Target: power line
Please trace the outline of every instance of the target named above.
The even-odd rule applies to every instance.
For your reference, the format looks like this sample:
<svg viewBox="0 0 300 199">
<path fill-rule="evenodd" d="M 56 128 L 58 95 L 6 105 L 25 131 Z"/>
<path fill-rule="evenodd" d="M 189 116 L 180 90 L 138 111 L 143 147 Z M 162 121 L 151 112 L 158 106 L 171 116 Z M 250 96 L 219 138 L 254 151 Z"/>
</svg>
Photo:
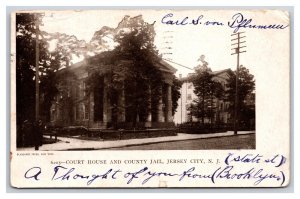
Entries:
<svg viewBox="0 0 300 199">
<path fill-rule="evenodd" d="M 188 69 L 193 70 L 195 70 L 191 68 L 184 65 L 178 63 L 170 60 L 169 59 L 161 58 L 164 60 L 175 64 Z"/>
</svg>

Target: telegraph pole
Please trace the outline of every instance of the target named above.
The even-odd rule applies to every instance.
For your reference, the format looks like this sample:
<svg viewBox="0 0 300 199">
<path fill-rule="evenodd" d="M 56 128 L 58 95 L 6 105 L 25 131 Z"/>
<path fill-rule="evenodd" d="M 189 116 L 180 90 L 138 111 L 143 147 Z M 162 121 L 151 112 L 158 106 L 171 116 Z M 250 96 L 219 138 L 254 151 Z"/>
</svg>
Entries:
<svg viewBox="0 0 300 199">
<path fill-rule="evenodd" d="M 172 49 L 173 41 L 173 31 L 164 31 L 163 34 L 164 36 L 163 37 L 164 41 L 162 45 L 162 54 L 164 57 L 165 58 L 169 60 L 172 60 L 173 51 L 172 53 L 173 47 Z"/>
<path fill-rule="evenodd" d="M 234 119 L 234 135 L 237 135 L 238 123 L 239 122 L 238 115 L 238 98 L 239 100 L 238 92 L 238 88 L 239 70 L 239 63 L 240 53 L 243 53 L 247 51 L 241 51 L 241 48 L 245 48 L 247 46 L 243 46 L 243 43 L 247 42 L 245 41 L 240 41 L 247 36 L 240 36 L 245 32 L 237 32 L 239 33 L 231 34 L 232 37 L 235 37 L 230 41 L 234 42 L 230 45 L 234 47 L 230 50 L 234 50 L 234 53 L 230 54 L 233 55 L 237 54 L 237 64 L 236 75 L 235 92 L 235 102 Z"/>
<path fill-rule="evenodd" d="M 36 36 L 35 53 L 35 118 L 37 122 L 39 119 L 39 27 L 38 14 L 36 14 L 35 27 L 36 25 Z"/>
</svg>

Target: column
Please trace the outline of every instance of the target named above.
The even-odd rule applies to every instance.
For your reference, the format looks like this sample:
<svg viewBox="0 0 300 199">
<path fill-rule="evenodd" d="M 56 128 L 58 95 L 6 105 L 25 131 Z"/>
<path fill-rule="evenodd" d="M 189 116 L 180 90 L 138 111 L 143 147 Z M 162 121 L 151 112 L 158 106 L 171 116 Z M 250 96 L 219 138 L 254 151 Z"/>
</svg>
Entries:
<svg viewBox="0 0 300 199">
<path fill-rule="evenodd" d="M 167 122 L 171 122 L 173 121 L 172 114 L 172 88 L 170 84 L 167 84 L 166 100 L 166 108 L 165 112 L 166 110 L 165 117 L 166 115 L 165 119 L 166 117 L 165 121 Z"/>
<path fill-rule="evenodd" d="M 159 96 L 158 97 L 157 112 L 157 121 L 160 122 L 164 122 L 163 110 L 163 106 L 162 93 L 163 95 L 162 91 L 162 87 L 160 86 L 158 89 Z"/>
<path fill-rule="evenodd" d="M 104 123 L 111 122 L 111 115 L 112 110 L 110 104 L 110 100 L 108 94 L 109 90 L 108 89 L 108 82 L 109 80 L 107 76 L 104 76 L 103 93 L 103 121 Z"/>
<path fill-rule="evenodd" d="M 125 122 L 125 96 L 124 81 L 122 83 L 122 87 L 120 91 L 119 90 L 118 101 L 118 122 Z"/>
<path fill-rule="evenodd" d="M 86 111 L 89 111 L 89 122 L 92 123 L 93 123 L 94 119 L 94 92 L 90 92 L 89 105 L 89 110 Z"/>
<path fill-rule="evenodd" d="M 151 122 L 152 124 L 152 115 L 151 110 L 152 112 L 151 107 L 151 102 L 152 104 L 151 96 L 152 98 L 151 93 L 151 87 L 149 84 L 148 89 L 148 105 L 147 109 L 148 109 L 147 117 L 145 125 L 145 127 L 150 127 L 152 126 Z"/>
</svg>

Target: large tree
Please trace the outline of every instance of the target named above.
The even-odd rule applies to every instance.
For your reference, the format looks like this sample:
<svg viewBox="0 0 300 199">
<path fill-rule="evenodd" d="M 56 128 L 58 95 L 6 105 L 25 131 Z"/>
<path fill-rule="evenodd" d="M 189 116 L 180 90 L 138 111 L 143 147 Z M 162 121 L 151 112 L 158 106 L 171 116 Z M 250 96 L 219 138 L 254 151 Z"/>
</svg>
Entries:
<svg viewBox="0 0 300 199">
<path fill-rule="evenodd" d="M 155 66 L 159 60 L 158 53 L 154 44 L 155 31 L 153 25 L 144 22 L 141 16 L 131 18 L 125 17 L 123 21 L 119 25 L 119 29 L 120 29 L 116 35 L 115 39 L 119 44 L 115 50 L 116 59 L 120 61 L 123 60 L 131 60 L 126 64 L 124 66 L 124 77 L 126 80 L 126 90 L 131 94 L 127 96 L 127 101 L 126 105 L 131 114 L 128 114 L 129 119 L 131 116 L 131 121 L 135 123 L 139 120 L 144 121 L 146 118 L 146 113 L 152 110 L 148 110 L 150 101 L 150 95 L 157 95 L 158 87 L 162 85 L 162 78 L 161 73 L 157 67 Z M 152 92 L 147 92 L 149 86 L 151 86 Z"/>
<path fill-rule="evenodd" d="M 30 13 L 17 13 L 16 16 L 16 80 L 17 84 L 16 87 L 17 92 L 16 96 L 17 102 L 17 122 L 19 126 L 24 120 L 34 120 L 35 118 L 35 65 L 36 47 L 35 49 L 37 30 L 36 23 L 42 24 L 42 15 L 38 14 Z M 46 113 L 43 111 L 49 109 L 47 104 L 49 99 L 51 99 L 55 94 L 55 88 L 53 83 L 54 73 L 55 69 L 51 66 L 51 56 L 48 50 L 48 43 L 44 40 L 42 36 L 39 31 L 39 64 L 40 86 L 40 92 L 43 97 L 41 101 L 42 104 L 41 107 L 47 106 L 47 108 L 41 110 L 41 114 Z"/>
<path fill-rule="evenodd" d="M 56 74 L 61 68 L 70 66 L 73 56 L 86 56 L 87 52 L 89 52 L 91 46 L 87 44 L 84 40 L 79 40 L 74 36 L 61 33 L 49 33 L 37 29 L 36 24 L 42 24 L 43 15 L 35 13 L 16 13 L 16 31 L 17 35 L 16 40 L 16 58 L 17 92 L 17 117 L 18 124 L 25 120 L 34 120 L 35 118 L 34 112 L 35 108 L 35 58 L 36 54 L 35 49 L 36 35 L 38 32 L 39 38 L 39 75 L 40 79 L 39 83 L 40 91 L 40 117 L 47 122 L 50 120 L 50 108 L 53 100 L 59 91 L 63 96 L 65 92 L 61 91 L 63 87 L 61 85 L 63 78 L 59 75 Z M 56 42 L 56 46 L 52 52 L 49 51 L 49 43 L 54 42 Z M 56 84 L 60 81 L 60 85 Z"/>
<path fill-rule="evenodd" d="M 143 20 L 142 16 L 133 17 L 125 16 L 116 29 L 105 28 L 106 31 L 102 31 L 101 34 L 113 36 L 115 44 L 117 44 L 114 50 L 99 54 L 99 55 L 89 59 L 94 67 L 90 69 L 90 76 L 89 80 L 90 84 L 96 81 L 92 78 L 99 77 L 104 74 L 109 74 L 111 77 L 108 83 L 110 96 L 112 101 L 112 105 L 117 105 L 113 108 L 113 112 L 118 112 L 120 109 L 117 102 L 118 101 L 116 93 L 120 93 L 125 88 L 125 98 L 126 103 L 125 107 L 120 107 L 126 109 L 126 119 L 134 124 L 139 121 L 145 121 L 147 116 L 147 112 L 155 113 L 155 107 L 158 102 L 158 95 L 160 95 L 160 88 L 163 84 L 161 71 L 155 66 L 161 59 L 154 43 L 155 32 L 153 24 L 149 24 Z M 178 95 L 175 91 L 179 89 L 177 84 L 173 86 L 173 98 L 178 100 Z M 173 110 L 177 104 L 173 102 Z M 151 101 L 150 95 L 154 96 Z M 100 34 L 98 30 L 95 34 Z M 96 73 L 99 75 L 91 75 Z M 95 44 L 95 39 L 93 41 Z"/>
<path fill-rule="evenodd" d="M 255 82 L 254 77 L 249 71 L 246 67 L 242 66 L 239 67 L 238 84 L 238 112 L 239 126 L 245 126 L 249 125 L 250 120 L 255 118 Z M 227 99 L 230 103 L 229 107 L 229 111 L 233 117 L 235 106 L 235 100 L 236 71 L 230 73 L 230 77 L 228 81 Z"/>
<path fill-rule="evenodd" d="M 44 31 L 41 31 L 42 34 L 47 42 L 52 42 L 56 45 L 55 46 L 52 53 L 59 55 L 60 68 L 67 67 L 69 67 L 72 63 L 74 56 L 81 57 L 81 56 L 86 57 L 89 52 L 93 50 L 93 47 L 88 43 L 84 40 L 79 40 L 76 36 L 72 35 L 68 35 L 64 33 L 57 33 L 59 32 L 53 33 L 48 33 Z"/>
<path fill-rule="evenodd" d="M 178 100 L 181 96 L 180 90 L 182 85 L 182 82 L 175 77 L 174 76 L 173 82 L 172 89 L 171 93 L 172 91 L 172 115 L 174 115 L 177 109 L 178 105 Z"/>
<path fill-rule="evenodd" d="M 199 119 L 201 119 L 202 124 L 204 124 L 205 120 L 205 118 L 209 118 L 212 123 L 212 119 L 217 109 L 215 102 L 216 97 L 217 99 L 221 98 L 223 96 L 224 92 L 222 85 L 218 82 L 213 80 L 213 75 L 211 69 L 205 65 L 203 66 L 205 67 L 200 67 L 195 70 L 196 73 L 192 76 L 190 77 L 190 81 L 193 83 L 194 87 L 194 93 L 195 93 L 197 97 L 190 106 L 189 109 L 190 113 L 189 113 L 191 118 L 193 116 Z"/>
</svg>

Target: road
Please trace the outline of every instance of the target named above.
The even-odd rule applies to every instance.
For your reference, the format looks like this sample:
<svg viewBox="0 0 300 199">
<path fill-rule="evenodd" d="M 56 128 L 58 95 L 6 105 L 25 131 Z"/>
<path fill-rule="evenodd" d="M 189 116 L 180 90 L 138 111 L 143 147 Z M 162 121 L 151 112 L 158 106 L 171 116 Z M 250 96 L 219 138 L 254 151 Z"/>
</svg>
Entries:
<svg viewBox="0 0 300 199">
<path fill-rule="evenodd" d="M 199 139 L 179 141 L 165 142 L 160 143 L 148 144 L 133 146 L 115 148 L 107 149 L 110 150 L 199 150 L 222 149 L 255 149 L 255 134 L 249 134 L 245 135 L 229 136 L 224 137 Z"/>
</svg>

